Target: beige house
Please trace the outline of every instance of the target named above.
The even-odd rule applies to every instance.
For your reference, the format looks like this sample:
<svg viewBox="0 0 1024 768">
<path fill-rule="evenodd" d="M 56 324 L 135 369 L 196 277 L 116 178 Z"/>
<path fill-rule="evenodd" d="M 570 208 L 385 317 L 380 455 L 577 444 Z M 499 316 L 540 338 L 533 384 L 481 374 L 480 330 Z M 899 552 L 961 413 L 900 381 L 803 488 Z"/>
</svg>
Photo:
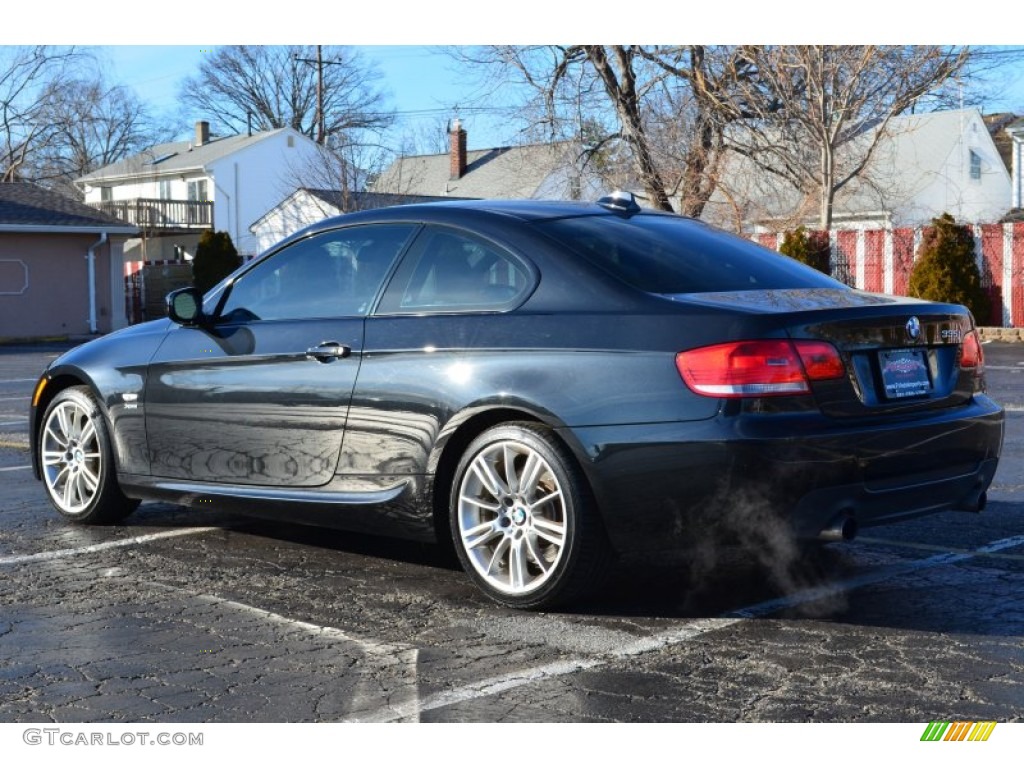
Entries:
<svg viewBox="0 0 1024 768">
<path fill-rule="evenodd" d="M 31 183 L 0 183 L 0 340 L 79 336 L 108 332 L 126 326 L 123 249 L 125 241 L 139 232 L 137 228 L 88 206 Z"/>
<path fill-rule="evenodd" d="M 524 199 L 595 200 L 607 191 L 603 181 L 593 172 L 584 167 L 578 146 L 571 142 L 561 142 L 475 149 L 469 150 L 467 133 L 456 119 L 449 134 L 449 152 L 444 154 L 405 156 L 398 158 L 380 175 L 370 188 L 374 193 L 484 199 Z"/>
</svg>

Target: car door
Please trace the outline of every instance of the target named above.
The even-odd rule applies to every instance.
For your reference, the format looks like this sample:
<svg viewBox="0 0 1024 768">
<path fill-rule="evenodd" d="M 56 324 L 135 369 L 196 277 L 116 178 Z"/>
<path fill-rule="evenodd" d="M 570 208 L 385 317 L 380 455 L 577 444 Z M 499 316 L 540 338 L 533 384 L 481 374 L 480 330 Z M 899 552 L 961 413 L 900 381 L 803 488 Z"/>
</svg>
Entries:
<svg viewBox="0 0 1024 768">
<path fill-rule="evenodd" d="M 515 334 L 515 318 L 507 314 L 529 296 L 538 278 L 532 266 L 495 243 L 465 231 L 428 224 L 418 234 L 389 283 L 375 315 L 366 319 L 365 355 L 354 394 L 338 474 L 363 477 L 370 487 L 390 488 L 397 478 L 426 473 L 429 452 L 453 411 L 496 386 L 493 376 L 518 375 L 516 359 L 500 352 L 521 340 Z"/>
<path fill-rule="evenodd" d="M 227 290 L 210 322 L 194 327 L 175 327 L 169 332 L 150 365 L 145 396 L 146 427 L 154 476 L 226 484 L 307 487 L 323 485 L 335 474 L 354 384 L 362 357 L 364 321 L 392 265 L 416 227 L 408 224 L 353 226 L 316 234 L 288 245 L 239 276 Z"/>
</svg>

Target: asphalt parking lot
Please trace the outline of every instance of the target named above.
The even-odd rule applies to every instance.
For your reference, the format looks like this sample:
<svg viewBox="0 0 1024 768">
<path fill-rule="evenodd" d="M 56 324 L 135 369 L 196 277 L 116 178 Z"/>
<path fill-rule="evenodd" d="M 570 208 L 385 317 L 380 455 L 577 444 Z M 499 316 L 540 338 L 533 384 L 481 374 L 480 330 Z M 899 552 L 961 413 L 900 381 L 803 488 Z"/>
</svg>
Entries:
<svg viewBox="0 0 1024 768">
<path fill-rule="evenodd" d="M 990 393 L 1008 409 L 1002 463 L 983 514 L 951 513 L 864 532 L 859 538 L 797 561 L 766 545 L 762 559 L 730 553 L 671 563 L 623 563 L 602 595 L 568 613 L 523 614 L 493 606 L 436 548 L 227 516 L 217 510 L 146 503 L 120 527 L 84 528 L 61 521 L 28 468 L 27 406 L 35 378 L 57 349 L 0 347 L 0 722 L 524 721 L 791 722 L 973 720 L 1020 721 L 1024 713 L 1024 345 L 994 343 L 985 346 Z"/>
</svg>

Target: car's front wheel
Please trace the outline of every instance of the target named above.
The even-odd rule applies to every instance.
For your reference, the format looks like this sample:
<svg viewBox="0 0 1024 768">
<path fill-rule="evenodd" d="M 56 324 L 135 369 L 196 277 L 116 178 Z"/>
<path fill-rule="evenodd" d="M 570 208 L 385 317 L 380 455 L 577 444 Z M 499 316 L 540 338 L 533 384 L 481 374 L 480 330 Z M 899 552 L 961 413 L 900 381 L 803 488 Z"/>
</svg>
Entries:
<svg viewBox="0 0 1024 768">
<path fill-rule="evenodd" d="M 530 423 L 510 423 L 487 430 L 469 445 L 460 461 L 453 484 L 450 508 L 452 533 L 457 553 L 466 571 L 489 597 L 501 604 L 522 609 L 545 609 L 576 598 L 598 584 L 608 565 L 610 550 L 585 482 L 570 453 L 545 426 Z"/>
<path fill-rule="evenodd" d="M 121 520 L 138 506 L 138 502 L 125 497 L 118 486 L 113 460 L 112 446 L 107 429 L 98 405 L 86 387 L 71 387 L 58 393 L 46 409 L 37 439 L 43 479 L 51 502 L 61 515 L 76 522 L 95 524 L 109 524 Z"/>
</svg>

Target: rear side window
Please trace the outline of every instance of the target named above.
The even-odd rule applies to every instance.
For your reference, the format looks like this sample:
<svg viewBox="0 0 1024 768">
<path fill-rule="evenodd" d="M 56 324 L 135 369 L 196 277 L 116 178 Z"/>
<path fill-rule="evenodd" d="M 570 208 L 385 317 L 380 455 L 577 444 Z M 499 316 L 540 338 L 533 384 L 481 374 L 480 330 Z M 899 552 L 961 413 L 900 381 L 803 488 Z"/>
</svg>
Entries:
<svg viewBox="0 0 1024 768">
<path fill-rule="evenodd" d="M 517 305 L 534 284 L 530 272 L 520 260 L 489 242 L 464 232 L 442 227 L 429 226 L 419 235 L 390 284 L 381 303 L 379 312 L 385 314 L 479 311 L 501 311 Z"/>
<path fill-rule="evenodd" d="M 636 288 L 650 293 L 676 294 L 775 289 L 818 288 L 848 289 L 845 285 L 809 267 L 746 240 L 689 219 L 664 216 L 637 215 L 629 218 L 609 215 L 599 215 L 548 220 L 537 223 L 538 228 L 559 242 Z"/>
</svg>

